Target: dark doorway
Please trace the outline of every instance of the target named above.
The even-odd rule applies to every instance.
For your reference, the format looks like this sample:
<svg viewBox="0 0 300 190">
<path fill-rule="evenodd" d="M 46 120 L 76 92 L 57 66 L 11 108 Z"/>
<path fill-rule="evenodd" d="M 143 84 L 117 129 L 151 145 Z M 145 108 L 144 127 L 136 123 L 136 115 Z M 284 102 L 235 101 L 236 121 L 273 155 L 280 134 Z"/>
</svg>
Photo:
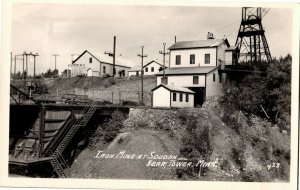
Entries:
<svg viewBox="0 0 300 190">
<path fill-rule="evenodd" d="M 194 97 L 194 107 L 198 107 L 202 106 L 203 102 L 204 104 L 205 98 L 205 87 L 188 87 L 188 89 L 193 90 L 191 91 L 195 92 Z"/>
</svg>

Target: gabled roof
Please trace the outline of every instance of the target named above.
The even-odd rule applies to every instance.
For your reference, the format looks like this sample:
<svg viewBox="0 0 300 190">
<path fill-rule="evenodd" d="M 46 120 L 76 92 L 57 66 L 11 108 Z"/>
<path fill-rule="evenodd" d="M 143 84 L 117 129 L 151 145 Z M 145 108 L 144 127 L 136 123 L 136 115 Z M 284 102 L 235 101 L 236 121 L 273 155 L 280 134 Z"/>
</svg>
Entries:
<svg viewBox="0 0 300 190">
<path fill-rule="evenodd" d="M 143 66 L 143 68 L 153 63 L 156 63 L 161 66 L 164 67 L 164 66 L 156 61 L 153 60 L 147 63 L 147 64 Z M 165 68 L 167 68 L 166 65 Z"/>
<path fill-rule="evenodd" d="M 211 72 L 219 67 L 219 66 L 201 66 L 199 67 L 187 67 L 169 68 L 165 69 L 165 75 L 185 75 L 202 74 L 206 74 Z M 157 76 L 163 75 L 163 71 L 162 71 L 156 74 Z"/>
<path fill-rule="evenodd" d="M 163 87 L 172 92 L 182 92 L 194 94 L 194 93 L 196 93 L 191 90 L 187 88 L 183 87 L 176 86 L 170 85 L 166 85 L 160 84 L 160 85 L 152 89 L 151 91 L 155 91 L 157 89 L 161 87 Z"/>
<path fill-rule="evenodd" d="M 86 53 L 90 54 L 93 57 L 98 61 L 102 63 L 111 64 L 112 66 L 113 62 L 113 57 L 109 56 L 106 54 L 97 53 L 93 53 L 93 54 L 86 50 L 76 58 L 72 63 L 73 64 L 78 60 Z M 131 68 L 130 65 L 132 65 L 132 62 L 128 60 L 118 57 L 116 57 L 115 64 L 117 66 L 125 67 L 127 68 Z"/>
<path fill-rule="evenodd" d="M 217 47 L 221 45 L 223 43 L 227 43 L 225 44 L 229 47 L 230 46 L 229 43 L 227 39 L 206 39 L 206 40 L 188 41 L 181 41 L 174 44 L 170 47 L 168 48 L 169 50 L 182 49 L 202 48 L 209 47 Z"/>
<path fill-rule="evenodd" d="M 135 65 L 137 66 L 132 67 L 129 71 L 129 72 L 140 71 L 141 71 L 141 66 Z M 142 67 L 144 68 L 149 65 L 153 63 L 155 63 L 161 66 L 162 67 L 164 66 L 156 61 L 153 60 L 149 62 L 145 65 Z M 164 67 L 167 68 L 167 66 Z"/>
<path fill-rule="evenodd" d="M 133 67 L 127 72 L 130 72 L 141 71 L 141 66 L 137 66 L 137 65 Z"/>
</svg>

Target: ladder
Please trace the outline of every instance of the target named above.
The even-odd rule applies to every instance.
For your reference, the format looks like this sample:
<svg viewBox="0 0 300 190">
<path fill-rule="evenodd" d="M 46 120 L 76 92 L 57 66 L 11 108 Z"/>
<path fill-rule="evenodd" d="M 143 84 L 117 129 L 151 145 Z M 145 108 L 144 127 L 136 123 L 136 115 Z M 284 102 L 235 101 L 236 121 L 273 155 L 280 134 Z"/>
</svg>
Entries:
<svg viewBox="0 0 300 190">
<path fill-rule="evenodd" d="M 82 115 L 79 119 L 75 119 L 71 122 L 69 123 L 67 127 L 71 127 L 70 128 L 61 142 L 53 153 L 50 149 L 49 153 L 50 152 L 52 156 L 51 163 L 54 169 L 58 176 L 63 178 L 67 176 L 66 175 L 64 171 L 67 167 L 68 166 L 65 160 L 62 155 L 61 155 L 71 140 L 75 135 L 79 129 L 81 127 L 85 126 L 89 120 L 95 112 L 95 104 L 96 103 L 92 102 L 84 108 L 80 115 Z"/>
</svg>

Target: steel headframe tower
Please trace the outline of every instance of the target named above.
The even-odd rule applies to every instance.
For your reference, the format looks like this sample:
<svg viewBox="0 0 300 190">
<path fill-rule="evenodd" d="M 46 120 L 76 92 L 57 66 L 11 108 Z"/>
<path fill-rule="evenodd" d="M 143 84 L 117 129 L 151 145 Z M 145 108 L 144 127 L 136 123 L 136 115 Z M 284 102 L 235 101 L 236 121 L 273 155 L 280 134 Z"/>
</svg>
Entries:
<svg viewBox="0 0 300 190">
<path fill-rule="evenodd" d="M 238 59 L 238 63 L 246 62 L 251 64 L 256 63 L 261 63 L 262 61 L 271 62 L 271 56 L 268 44 L 265 35 L 265 31 L 262 25 L 262 19 L 267 13 L 270 9 L 263 8 L 257 7 L 242 7 L 242 19 L 237 38 L 235 45 L 239 48 Z"/>
</svg>

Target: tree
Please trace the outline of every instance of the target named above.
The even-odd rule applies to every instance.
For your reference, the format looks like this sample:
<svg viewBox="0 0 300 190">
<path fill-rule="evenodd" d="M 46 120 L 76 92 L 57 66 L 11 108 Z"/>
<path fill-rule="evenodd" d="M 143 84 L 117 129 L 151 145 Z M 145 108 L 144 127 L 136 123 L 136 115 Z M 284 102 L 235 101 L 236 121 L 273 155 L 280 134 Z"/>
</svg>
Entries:
<svg viewBox="0 0 300 190">
<path fill-rule="evenodd" d="M 268 118 L 275 123 L 279 124 L 281 128 L 288 128 L 290 123 L 291 101 L 291 65 L 292 57 L 288 54 L 286 57 L 272 60 L 274 61 L 269 64 L 266 70 L 256 70 L 257 72 L 244 78 L 241 83 L 237 86 L 232 85 L 226 88 L 223 96 L 221 101 L 226 108 L 231 109 L 235 109 L 240 110 L 257 115 Z"/>
</svg>

